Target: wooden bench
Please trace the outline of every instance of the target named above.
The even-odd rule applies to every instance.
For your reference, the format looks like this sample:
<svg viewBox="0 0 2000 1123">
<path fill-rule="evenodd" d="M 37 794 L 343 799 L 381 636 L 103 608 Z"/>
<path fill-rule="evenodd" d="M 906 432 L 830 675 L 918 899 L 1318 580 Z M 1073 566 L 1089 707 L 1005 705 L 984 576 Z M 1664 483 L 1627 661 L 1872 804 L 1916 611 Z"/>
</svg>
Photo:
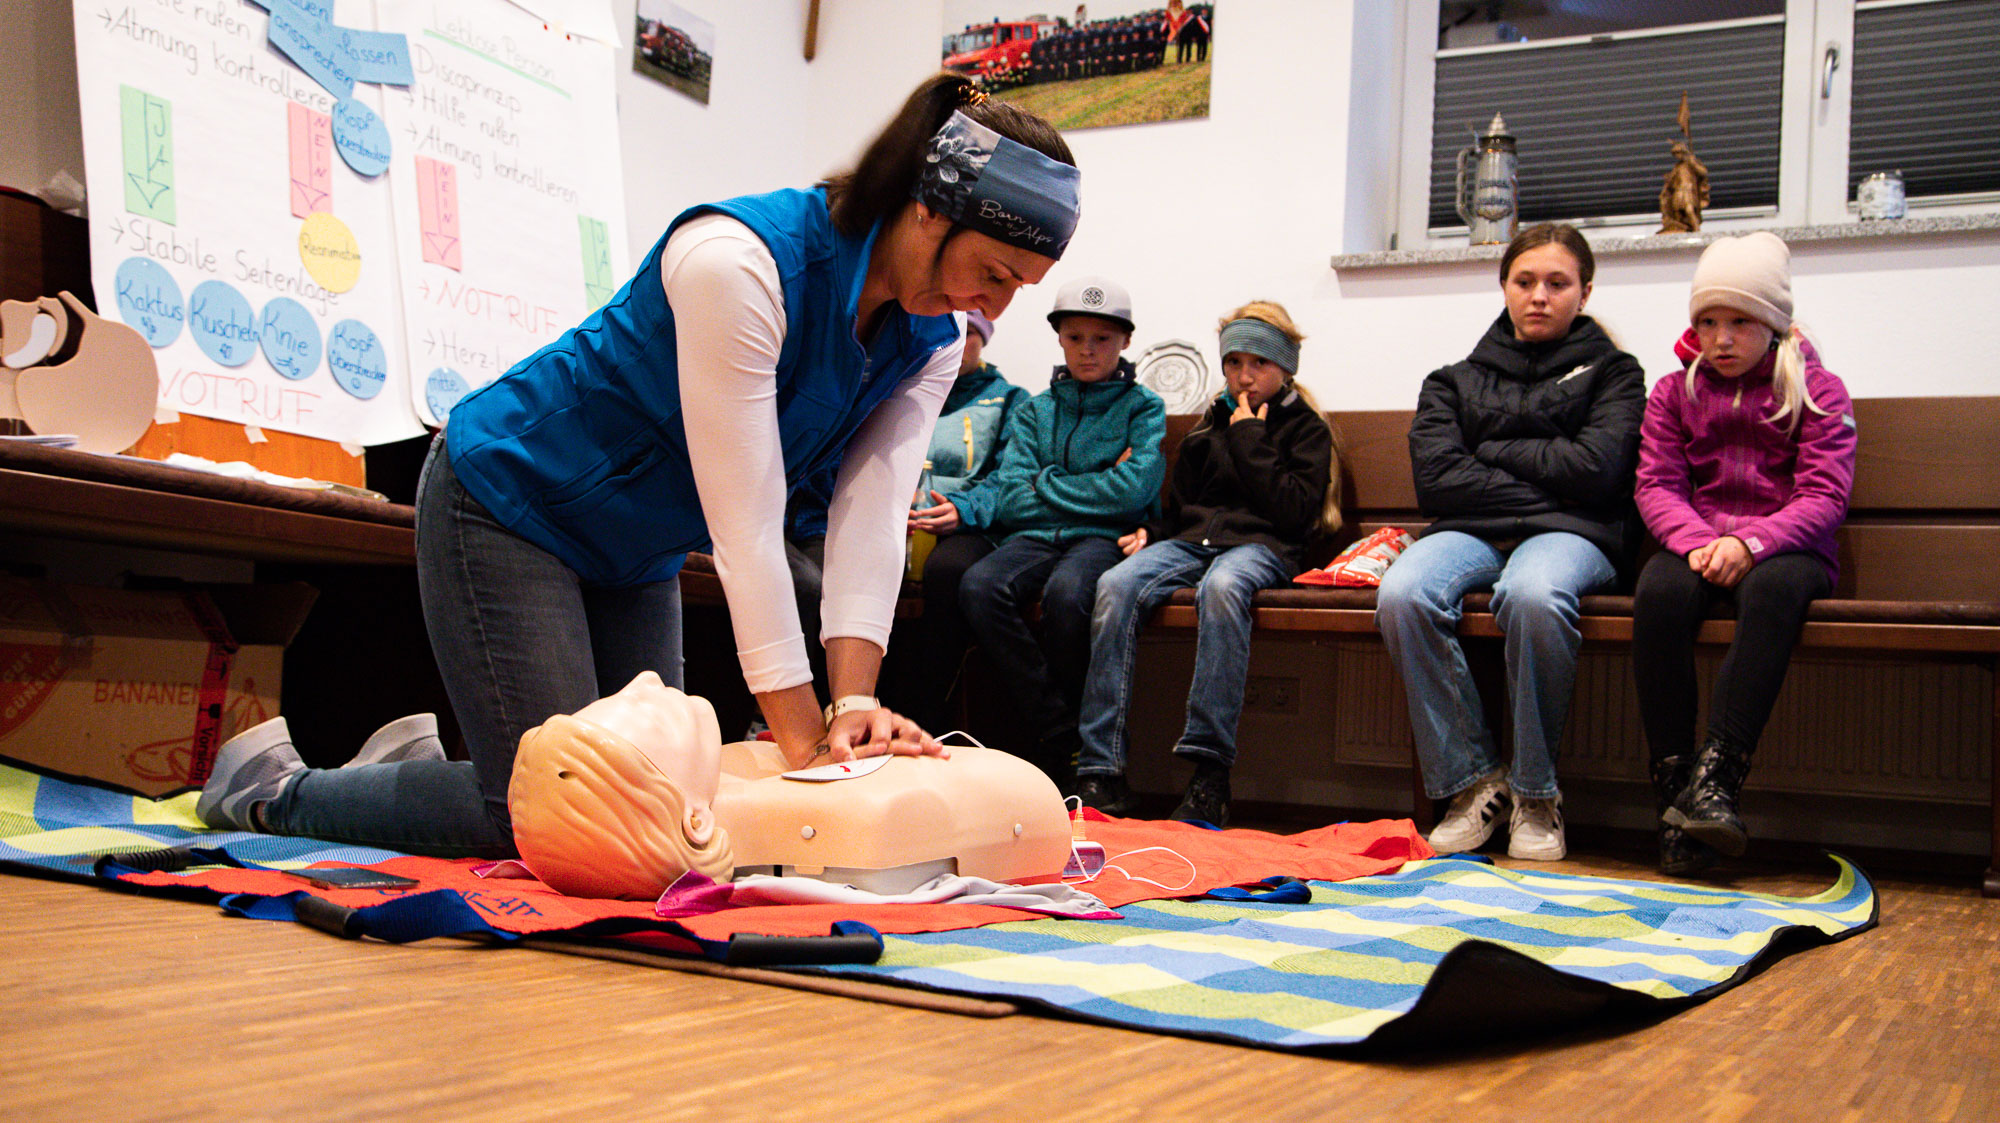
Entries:
<svg viewBox="0 0 2000 1123">
<path fill-rule="evenodd" d="M 2000 455 L 2000 398 L 1861 399 L 1855 405 L 1861 436 L 1852 509 L 1840 536 L 1843 576 L 1835 597 L 1814 604 L 1797 650 L 1859 660 L 1909 658 L 1976 664 L 1990 676 L 1991 708 L 1983 729 L 1957 733 L 1984 738 L 1992 796 L 1985 894 L 2000 897 Z M 1341 434 L 1346 529 L 1316 551 L 1320 562 L 1346 543 L 1381 526 L 1421 527 L 1406 444 L 1410 411 L 1337 411 L 1329 414 Z M 1258 594 L 1255 630 L 1272 637 L 1375 636 L 1373 591 L 1297 586 Z M 1592 647 L 1630 645 L 1631 597 L 1600 595 L 1583 598 L 1580 628 Z M 691 604 L 720 605 L 721 589 L 709 558 L 696 554 L 684 575 L 683 592 Z M 1158 611 L 1151 628 L 1159 633 L 1192 632 L 1197 623 L 1193 592 L 1183 590 Z M 1488 593 L 1468 596 L 1460 634 L 1475 639 L 1499 638 Z M 1735 624 L 1723 608 L 1698 633 L 1702 645 L 1727 646 Z M 1197 417 L 1169 417 L 1166 445 L 1170 458 Z M 1435 811 L 1413 776 L 1415 816 L 1426 825 Z M 907 594 L 899 606 L 899 617 L 920 613 L 920 600 Z"/>
<path fill-rule="evenodd" d="M 1801 636 L 1799 653 L 1835 653 L 1848 658 L 1915 656 L 1980 664 L 1991 675 L 1991 711 L 1986 731 L 1992 799 L 1985 895 L 2000 896 L 2000 455 L 2000 397 L 1864 399 L 1854 403 L 1861 436 L 1851 512 L 1839 535 L 1843 576 L 1835 597 L 1815 602 Z M 1330 413 L 1343 438 L 1344 502 L 1350 525 L 1321 554 L 1382 526 L 1420 527 L 1407 444 L 1409 410 Z M 1265 591 L 1257 596 L 1255 626 L 1260 633 L 1374 635 L 1374 591 L 1299 587 Z M 1585 596 L 1579 625 L 1587 644 L 1630 645 L 1632 600 L 1628 595 Z M 1488 594 L 1468 595 L 1459 632 L 1466 637 L 1499 638 Z M 1155 616 L 1155 628 L 1191 631 L 1197 622 L 1193 593 L 1182 590 Z M 1734 623 L 1725 608 L 1703 625 L 1699 642 L 1724 647 L 1733 639 Z M 1416 815 L 1426 823 L 1433 811 L 1416 778 Z M 1196 419 L 1176 417 L 1169 425 L 1170 448 Z"/>
</svg>

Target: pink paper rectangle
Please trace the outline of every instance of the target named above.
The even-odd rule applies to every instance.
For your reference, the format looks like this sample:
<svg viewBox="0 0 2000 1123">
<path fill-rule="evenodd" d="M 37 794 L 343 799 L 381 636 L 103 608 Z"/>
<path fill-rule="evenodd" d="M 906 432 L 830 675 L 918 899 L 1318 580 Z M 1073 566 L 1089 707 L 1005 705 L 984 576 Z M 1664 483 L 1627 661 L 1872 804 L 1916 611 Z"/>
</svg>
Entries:
<svg viewBox="0 0 2000 1123">
<path fill-rule="evenodd" d="M 423 259 L 427 262 L 462 271 L 462 262 L 455 164 L 418 155 L 415 159 Z"/>
<path fill-rule="evenodd" d="M 288 104 L 289 144 L 290 148 L 291 212 L 296 217 L 303 218 L 314 212 L 331 211 L 331 180 L 334 151 L 329 114 L 315 112 L 295 101 Z"/>
</svg>

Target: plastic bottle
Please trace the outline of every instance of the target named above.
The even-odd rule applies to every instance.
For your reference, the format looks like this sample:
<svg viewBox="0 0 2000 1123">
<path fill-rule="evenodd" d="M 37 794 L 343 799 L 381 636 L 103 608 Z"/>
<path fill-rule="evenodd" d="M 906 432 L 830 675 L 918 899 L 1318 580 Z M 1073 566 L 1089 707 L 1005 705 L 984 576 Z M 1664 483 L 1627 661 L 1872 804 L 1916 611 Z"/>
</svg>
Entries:
<svg viewBox="0 0 2000 1123">
<path fill-rule="evenodd" d="M 921 581 L 925 561 L 936 542 L 936 536 L 930 532 L 912 529 L 909 534 L 906 556 L 906 578 L 913 581 Z M 925 459 L 918 485 L 911 504 L 912 511 L 925 509 L 935 505 L 931 497 L 933 474 L 933 462 Z"/>
</svg>

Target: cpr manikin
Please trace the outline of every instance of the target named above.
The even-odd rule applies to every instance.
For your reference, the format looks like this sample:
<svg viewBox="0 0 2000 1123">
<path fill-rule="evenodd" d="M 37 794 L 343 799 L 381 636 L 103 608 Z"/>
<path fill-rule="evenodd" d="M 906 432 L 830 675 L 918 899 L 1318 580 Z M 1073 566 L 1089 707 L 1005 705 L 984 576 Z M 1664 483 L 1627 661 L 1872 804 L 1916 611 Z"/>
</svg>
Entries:
<svg viewBox="0 0 2000 1123">
<path fill-rule="evenodd" d="M 509 803 L 517 849 L 535 875 L 557 891 L 576 896 L 654 899 L 689 869 L 723 882 L 740 872 L 809 875 L 886 892 L 902 892 L 943 873 L 1007 882 L 1058 875 L 1068 858 L 1070 830 L 1060 793 L 1041 771 L 1022 759 L 994 750 L 954 747 L 950 758 L 891 756 L 792 772 L 775 745 L 756 741 L 722 746 L 713 708 L 644 672 L 620 691 L 569 716 L 556 716 L 523 736 L 512 774 Z"/>
</svg>

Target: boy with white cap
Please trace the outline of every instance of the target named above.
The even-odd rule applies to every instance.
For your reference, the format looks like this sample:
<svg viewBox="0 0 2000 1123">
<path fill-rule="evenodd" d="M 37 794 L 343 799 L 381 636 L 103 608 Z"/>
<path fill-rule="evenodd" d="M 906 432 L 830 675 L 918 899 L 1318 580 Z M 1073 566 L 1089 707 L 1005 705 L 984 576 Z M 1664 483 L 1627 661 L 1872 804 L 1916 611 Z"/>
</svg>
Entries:
<svg viewBox="0 0 2000 1123">
<path fill-rule="evenodd" d="M 1077 713 L 1089 661 L 1091 618 L 1098 576 L 1123 559 L 1117 538 L 1156 514 L 1164 472 L 1165 407 L 1159 396 L 1137 383 L 1133 364 L 1122 356 L 1134 327 L 1129 296 L 1123 287 L 1099 276 L 1074 280 L 1060 289 L 1050 316 L 1066 361 L 1055 369 L 1050 388 L 1014 411 L 994 482 L 991 527 L 1005 539 L 999 549 L 967 570 L 960 589 L 961 609 L 976 640 L 998 670 L 1036 743 L 1030 756 L 1062 784 L 1067 783 L 1078 744 Z M 1040 597 L 1039 636 L 1024 616 Z"/>
<path fill-rule="evenodd" d="M 1668 874 L 1694 873 L 1723 855 L 1741 855 L 1748 840 L 1736 806 L 1753 751 L 1768 720 L 1811 600 L 1832 594 L 1839 573 L 1835 531 L 1845 517 L 1852 486 L 1857 431 L 1848 394 L 1794 322 L 1788 247 L 1768 231 L 1712 243 L 1696 267 L 1689 308 L 1692 325 L 1675 346 L 1686 372 L 1661 378 L 1650 394 L 1642 425 L 1636 499 L 1648 529 L 1665 549 L 1645 566 L 1634 594 L 1633 665 L 1661 816 L 1659 865 Z M 1736 603 L 1736 635 L 1715 677 L 1705 736 L 1697 747 L 1694 637 L 1714 601 Z"/>
</svg>

